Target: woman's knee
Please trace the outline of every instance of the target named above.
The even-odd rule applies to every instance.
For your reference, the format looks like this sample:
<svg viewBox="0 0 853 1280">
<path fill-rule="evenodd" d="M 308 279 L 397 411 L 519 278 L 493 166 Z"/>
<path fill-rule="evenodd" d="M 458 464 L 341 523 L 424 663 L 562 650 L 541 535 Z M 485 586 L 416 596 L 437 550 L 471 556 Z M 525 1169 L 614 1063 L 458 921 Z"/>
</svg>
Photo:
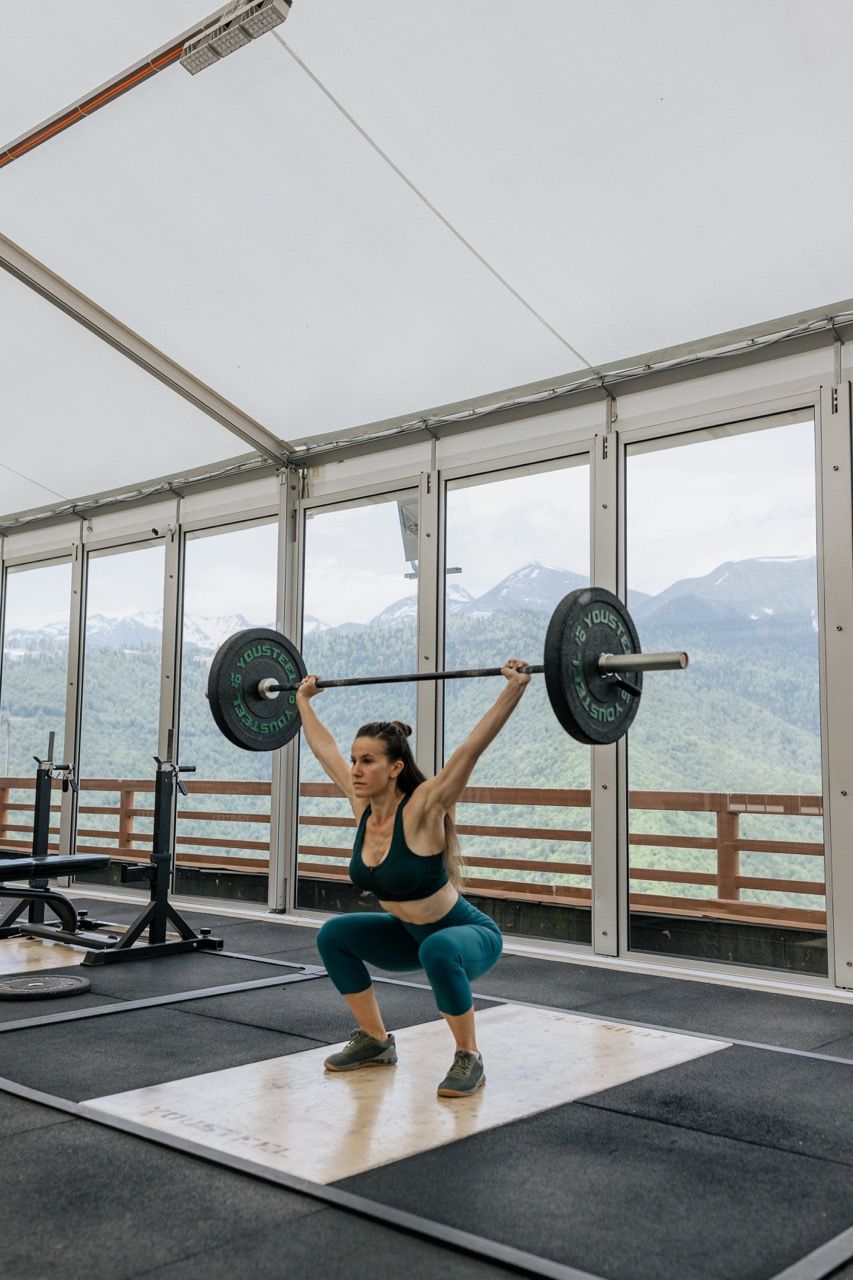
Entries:
<svg viewBox="0 0 853 1280">
<path fill-rule="evenodd" d="M 350 922 L 347 917 L 336 917 L 326 921 L 319 930 L 316 939 L 318 949 L 322 957 L 339 952 L 348 948 L 349 937 L 351 933 Z"/>
<path fill-rule="evenodd" d="M 463 960 L 458 947 L 447 936 L 440 933 L 435 933 L 427 937 L 421 945 L 418 954 L 421 965 L 428 976 L 435 973 L 446 973 L 450 971 L 464 969 Z"/>
</svg>

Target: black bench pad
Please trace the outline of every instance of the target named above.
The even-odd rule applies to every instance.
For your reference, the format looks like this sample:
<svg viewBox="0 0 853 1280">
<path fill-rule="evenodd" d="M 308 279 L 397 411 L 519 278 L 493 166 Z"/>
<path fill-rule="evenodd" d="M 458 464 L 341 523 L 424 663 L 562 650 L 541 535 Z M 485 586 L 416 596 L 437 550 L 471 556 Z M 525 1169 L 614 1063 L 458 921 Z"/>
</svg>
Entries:
<svg viewBox="0 0 853 1280">
<path fill-rule="evenodd" d="M 104 869 L 111 863 L 108 855 L 82 854 L 69 856 L 52 855 L 42 859 L 30 857 L 0 858 L 0 882 L 11 880 L 27 880 L 37 877 L 53 877 L 78 874 L 85 871 L 95 871 Z"/>
</svg>

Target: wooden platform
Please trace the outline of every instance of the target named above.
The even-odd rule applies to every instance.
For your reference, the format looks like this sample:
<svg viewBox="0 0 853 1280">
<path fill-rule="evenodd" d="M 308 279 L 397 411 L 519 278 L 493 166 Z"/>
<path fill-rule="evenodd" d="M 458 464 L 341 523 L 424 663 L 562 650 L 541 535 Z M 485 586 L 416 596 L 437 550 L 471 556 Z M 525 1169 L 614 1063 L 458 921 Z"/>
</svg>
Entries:
<svg viewBox="0 0 853 1280">
<path fill-rule="evenodd" d="M 0 940 L 0 975 L 20 974 L 75 965 L 80 963 L 86 954 L 86 949 L 50 940 L 15 937 Z"/>
<path fill-rule="evenodd" d="M 503 1005 L 477 1014 L 478 1038 L 486 1066 L 487 1084 L 469 1099 L 442 1099 L 434 1091 L 452 1061 L 452 1042 L 444 1023 L 435 1021 L 397 1031 L 398 1065 L 337 1074 L 323 1071 L 323 1061 L 337 1045 L 87 1101 L 84 1110 L 121 1117 L 144 1130 L 167 1133 L 319 1183 L 329 1183 L 419 1153 L 724 1048 L 725 1042 L 606 1022 L 562 1012 Z"/>
</svg>

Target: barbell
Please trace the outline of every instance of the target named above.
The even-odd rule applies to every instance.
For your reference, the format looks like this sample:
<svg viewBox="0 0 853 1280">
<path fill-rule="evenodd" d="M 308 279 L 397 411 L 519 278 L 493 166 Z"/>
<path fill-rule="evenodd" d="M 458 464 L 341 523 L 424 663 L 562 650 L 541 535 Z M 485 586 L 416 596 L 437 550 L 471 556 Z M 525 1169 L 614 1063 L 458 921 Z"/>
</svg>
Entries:
<svg viewBox="0 0 853 1280">
<path fill-rule="evenodd" d="M 614 743 L 626 733 L 638 710 L 644 672 L 685 669 L 689 659 L 685 652 L 642 653 L 636 629 L 628 611 L 615 595 L 601 588 L 583 588 L 569 593 L 557 606 L 547 627 L 543 663 L 524 670 L 544 674 L 548 696 L 557 720 L 574 739 L 591 746 Z M 299 649 L 278 631 L 254 627 L 235 634 L 220 645 L 209 672 L 207 695 L 213 718 L 225 737 L 236 746 L 253 751 L 270 751 L 285 746 L 300 730 L 300 718 L 296 703 L 296 688 L 308 672 Z M 317 688 L 457 679 L 500 675 L 500 667 L 318 680 Z"/>
</svg>

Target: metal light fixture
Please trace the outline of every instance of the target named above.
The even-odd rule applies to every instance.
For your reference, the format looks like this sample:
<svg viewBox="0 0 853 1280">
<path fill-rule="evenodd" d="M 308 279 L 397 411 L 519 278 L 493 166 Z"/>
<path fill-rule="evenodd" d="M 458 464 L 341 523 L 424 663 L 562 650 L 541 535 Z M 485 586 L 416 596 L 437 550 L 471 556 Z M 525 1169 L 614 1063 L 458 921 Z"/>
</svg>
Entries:
<svg viewBox="0 0 853 1280">
<path fill-rule="evenodd" d="M 245 32 L 239 24 L 232 23 L 220 34 L 210 40 L 210 46 L 220 57 L 224 57 L 250 42 L 251 37 Z"/>
<path fill-rule="evenodd" d="M 224 13 L 216 24 L 209 27 L 185 45 L 180 58 L 181 65 L 191 74 L 195 74 L 270 30 L 284 21 L 290 12 L 291 0 L 237 0 Z"/>
</svg>

